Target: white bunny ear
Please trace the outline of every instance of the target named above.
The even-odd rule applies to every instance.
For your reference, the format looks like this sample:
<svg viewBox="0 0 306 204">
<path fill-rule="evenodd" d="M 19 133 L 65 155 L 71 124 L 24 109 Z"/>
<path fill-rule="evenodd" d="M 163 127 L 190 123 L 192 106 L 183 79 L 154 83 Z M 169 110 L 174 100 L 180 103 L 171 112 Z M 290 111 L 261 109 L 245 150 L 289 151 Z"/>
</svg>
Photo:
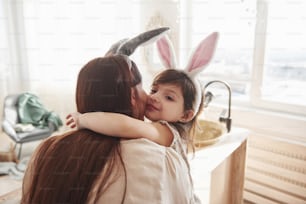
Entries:
<svg viewBox="0 0 306 204">
<path fill-rule="evenodd" d="M 189 73 L 189 75 L 193 76 L 203 70 L 209 63 L 212 58 L 213 55 L 215 50 L 217 41 L 219 36 L 218 32 L 214 32 L 204 39 L 196 48 L 194 52 L 191 56 L 189 60 L 188 64 L 185 69 L 185 71 Z"/>
<path fill-rule="evenodd" d="M 173 46 L 170 40 L 167 36 L 164 36 L 158 40 L 157 43 L 157 47 L 159 55 L 159 56 L 164 66 L 169 69 L 175 69 L 176 67 L 176 57 Z"/>
</svg>

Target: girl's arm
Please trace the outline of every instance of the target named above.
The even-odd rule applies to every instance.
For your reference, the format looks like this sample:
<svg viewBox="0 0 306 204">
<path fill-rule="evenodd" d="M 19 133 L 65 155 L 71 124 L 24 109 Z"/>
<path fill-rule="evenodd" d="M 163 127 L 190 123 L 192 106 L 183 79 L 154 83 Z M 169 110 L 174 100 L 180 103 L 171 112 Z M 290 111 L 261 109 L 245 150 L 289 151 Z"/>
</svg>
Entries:
<svg viewBox="0 0 306 204">
<path fill-rule="evenodd" d="M 166 146 L 170 146 L 173 139 L 173 135 L 169 128 L 165 125 L 163 125 L 158 122 L 145 122 L 122 114 L 106 112 L 92 112 L 83 114 L 77 113 L 73 113 L 67 116 L 67 125 L 70 125 L 70 127 L 76 127 L 79 129 L 86 128 L 96 132 L 111 136 L 115 136 L 132 139 L 135 138 L 146 138 L 161 145 Z"/>
</svg>

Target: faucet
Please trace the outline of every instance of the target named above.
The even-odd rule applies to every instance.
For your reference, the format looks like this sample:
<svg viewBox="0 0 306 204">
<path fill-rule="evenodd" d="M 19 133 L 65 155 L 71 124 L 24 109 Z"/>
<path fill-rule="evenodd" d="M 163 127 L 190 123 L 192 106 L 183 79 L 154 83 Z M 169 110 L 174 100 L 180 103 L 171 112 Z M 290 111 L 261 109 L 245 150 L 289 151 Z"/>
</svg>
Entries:
<svg viewBox="0 0 306 204">
<path fill-rule="evenodd" d="M 232 124 L 231 115 L 231 95 L 232 91 L 230 85 L 226 82 L 219 80 L 215 80 L 208 82 L 204 87 L 204 92 L 206 88 L 210 85 L 214 83 L 220 83 L 222 84 L 227 88 L 228 92 L 228 116 L 226 117 L 224 117 L 224 114 L 221 114 L 220 118 L 219 116 L 219 121 L 224 123 L 226 124 L 227 132 L 230 132 L 231 128 L 231 122 Z M 211 94 L 210 91 L 209 93 Z"/>
</svg>

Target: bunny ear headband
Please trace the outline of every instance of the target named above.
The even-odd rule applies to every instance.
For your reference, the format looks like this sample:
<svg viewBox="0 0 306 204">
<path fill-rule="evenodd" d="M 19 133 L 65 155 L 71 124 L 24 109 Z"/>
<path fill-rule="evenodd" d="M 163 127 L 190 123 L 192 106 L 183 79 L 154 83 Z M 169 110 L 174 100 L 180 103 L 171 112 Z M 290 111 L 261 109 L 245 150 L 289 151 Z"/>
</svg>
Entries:
<svg viewBox="0 0 306 204">
<path fill-rule="evenodd" d="M 201 41 L 192 54 L 187 65 L 184 70 L 195 85 L 196 91 L 195 101 L 193 105 L 194 117 L 197 113 L 201 102 L 202 94 L 201 86 L 199 82 L 196 78 L 197 74 L 205 69 L 211 60 L 214 53 L 218 38 L 219 34 L 216 32 L 214 32 Z M 177 69 L 175 54 L 172 44 L 168 37 L 165 36 L 157 41 L 157 46 L 159 55 L 164 66 L 169 69 Z"/>
<path fill-rule="evenodd" d="M 165 34 L 165 32 L 169 30 L 169 28 L 167 27 L 162 27 L 160 28 L 151 30 L 140 34 L 130 39 L 123 39 L 119 41 L 112 45 L 105 55 L 106 56 L 115 55 L 119 54 L 129 56 L 135 51 L 137 47 L 141 45 L 145 45 L 153 42 L 160 38 L 161 36 Z"/>
</svg>

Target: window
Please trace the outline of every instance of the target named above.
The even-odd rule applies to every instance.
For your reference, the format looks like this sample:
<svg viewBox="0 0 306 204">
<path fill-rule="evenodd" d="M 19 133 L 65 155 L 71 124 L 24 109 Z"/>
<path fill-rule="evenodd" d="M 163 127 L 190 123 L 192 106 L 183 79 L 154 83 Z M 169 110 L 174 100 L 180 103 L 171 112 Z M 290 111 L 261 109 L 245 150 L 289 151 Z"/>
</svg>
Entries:
<svg viewBox="0 0 306 204">
<path fill-rule="evenodd" d="M 8 43 L 21 43 L 18 56 L 22 54 L 22 59 L 26 59 L 27 74 L 32 86 L 36 87 L 56 81 L 60 84 L 73 84 L 78 71 L 87 59 L 102 55 L 110 46 L 109 42 L 114 42 L 119 39 L 138 33 L 140 27 L 145 26 L 148 13 L 160 12 L 163 22 L 154 17 L 162 26 L 167 26 L 170 21 L 173 36 L 176 41 L 177 51 L 180 65 L 185 65 L 191 50 L 206 36 L 213 31 L 220 31 L 220 37 L 218 45 L 213 61 L 202 74 L 204 83 L 215 79 L 227 81 L 232 86 L 234 104 L 240 103 L 254 107 L 306 115 L 306 91 L 302 90 L 306 87 L 306 12 L 306 1 L 302 0 L 289 1 L 285 0 L 210 0 L 170 1 L 166 4 L 130 0 L 124 3 L 118 1 L 98 0 L 88 2 L 84 0 L 60 1 L 53 0 L 47 1 L 39 1 L 30 0 L 7 3 L 16 9 L 15 10 L 23 22 L 19 22 L 17 27 L 23 26 L 16 31 L 16 36 L 21 36 L 23 40 L 12 40 Z M 150 65 L 159 62 L 153 49 L 148 52 L 151 58 Z M 7 43 L 2 45 L 0 55 L 6 62 L 7 50 Z M 0 40 L 5 41 L 4 30 L 0 30 Z M 6 17 L 2 14 L 1 22 L 5 25 Z M 6 64 L 0 63 L 0 69 L 6 69 Z M 21 65 L 26 62 L 14 62 L 13 65 Z M 14 75 L 12 71 L 6 78 L 10 78 Z M 222 92 L 221 87 L 215 87 Z M 25 31 L 20 33 L 20 29 Z M 22 65 L 21 69 L 25 69 Z"/>
<path fill-rule="evenodd" d="M 306 2 L 301 0 L 297 1 L 237 0 L 216 0 L 212 1 L 202 0 L 192 0 L 192 6 L 185 12 L 189 12 L 189 20 L 186 24 L 191 23 L 189 34 L 191 45 L 188 50 L 196 46 L 196 44 L 211 32 L 216 31 L 220 31 L 220 38 L 214 58 L 207 70 L 202 73 L 202 79 L 206 82 L 215 79 L 225 80 L 231 85 L 233 93 L 233 100 L 254 107 L 306 115 L 306 91 L 302 90 L 306 87 L 306 30 L 304 25 L 306 25 Z M 221 90 L 221 87 L 215 87 L 216 91 Z"/>
<path fill-rule="evenodd" d="M 305 1 L 260 1 L 257 7 L 263 11 L 262 19 L 265 20 L 266 25 L 258 25 L 258 32 L 265 33 L 265 43 L 258 37 L 258 42 L 265 45 L 264 56 L 261 63 L 262 75 L 261 88 L 261 103 L 270 107 L 273 105 L 280 109 L 287 108 L 298 113 L 302 110 L 304 114 L 306 114 L 305 110 L 306 102 L 306 94 L 305 90 L 306 84 L 306 57 L 305 53 L 306 49 L 306 28 L 305 30 L 306 17 L 305 13 L 306 5 Z M 258 16 L 257 20 L 260 20 Z"/>
</svg>

